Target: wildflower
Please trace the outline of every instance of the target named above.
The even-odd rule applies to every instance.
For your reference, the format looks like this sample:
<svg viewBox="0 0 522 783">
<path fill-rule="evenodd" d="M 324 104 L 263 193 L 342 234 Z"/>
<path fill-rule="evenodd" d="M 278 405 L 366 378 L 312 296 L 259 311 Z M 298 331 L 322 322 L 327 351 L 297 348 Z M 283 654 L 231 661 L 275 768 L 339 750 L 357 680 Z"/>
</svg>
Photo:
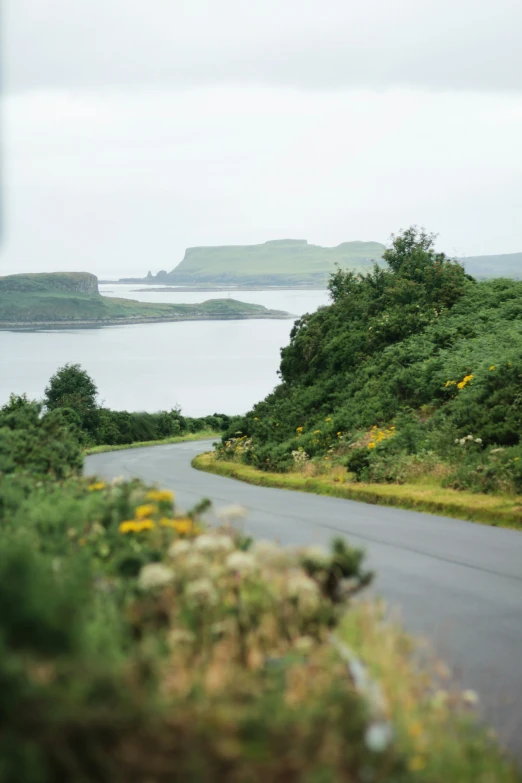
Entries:
<svg viewBox="0 0 522 783">
<path fill-rule="evenodd" d="M 165 501 L 166 502 L 172 502 L 174 499 L 174 493 L 169 490 L 150 490 L 146 496 L 147 499 L 152 501 L 159 502 Z"/>
<path fill-rule="evenodd" d="M 183 518 L 179 518 L 172 521 L 172 526 L 176 531 L 179 535 L 185 535 L 189 533 L 193 530 L 193 520 L 187 516 Z"/>
<path fill-rule="evenodd" d="M 446 388 L 453 385 L 455 385 L 458 383 L 454 380 L 448 380 L 444 385 Z"/>
<path fill-rule="evenodd" d="M 423 757 L 419 755 L 414 755 L 408 762 L 408 767 L 411 772 L 420 771 L 425 768 L 425 761 Z"/>
<path fill-rule="evenodd" d="M 232 539 L 227 535 L 216 535 L 204 534 L 197 538 L 194 544 L 195 549 L 199 551 L 213 552 L 224 551 L 229 551 L 235 548 Z"/>
<path fill-rule="evenodd" d="M 420 722 L 416 721 L 416 722 L 410 724 L 408 728 L 408 732 L 410 736 L 415 738 L 421 736 L 423 732 L 423 728 Z"/>
<path fill-rule="evenodd" d="M 315 430 L 313 434 L 321 434 L 321 430 Z"/>
<path fill-rule="evenodd" d="M 215 604 L 217 603 L 218 597 L 216 590 L 210 579 L 206 578 L 200 578 L 189 584 L 186 589 L 186 594 L 187 598 L 192 599 L 200 603 Z"/>
<path fill-rule="evenodd" d="M 332 420 L 332 418 L 331 417 L 327 417 L 325 420 L 325 422 L 331 422 Z"/>
<path fill-rule="evenodd" d="M 183 540 L 177 540 L 173 543 L 172 543 L 168 550 L 168 555 L 173 558 L 179 555 L 184 555 L 192 549 L 192 545 L 189 541 Z"/>
<path fill-rule="evenodd" d="M 340 437 L 342 433 L 340 430 L 338 433 L 337 431 L 337 436 Z"/>
<path fill-rule="evenodd" d="M 371 441 L 368 445 L 368 449 L 371 449 L 376 448 L 376 443 L 373 441 Z"/>
<path fill-rule="evenodd" d="M 238 551 L 234 551 L 227 557 L 226 564 L 230 570 L 243 574 L 253 571 L 256 567 L 256 563 L 252 555 L 246 552 Z"/>
<path fill-rule="evenodd" d="M 144 589 L 152 589 L 158 587 L 162 587 L 173 581 L 174 577 L 174 573 L 172 569 L 161 563 L 149 563 L 141 569 L 138 579 L 139 586 Z"/>
<path fill-rule="evenodd" d="M 495 370 L 496 369 L 496 365 L 491 365 L 489 369 L 491 371 Z"/>
<path fill-rule="evenodd" d="M 258 417 L 254 417 L 254 421 L 258 421 Z"/>
<path fill-rule="evenodd" d="M 296 432 L 300 434 L 303 432 L 303 427 L 301 426 L 296 428 Z"/>
<path fill-rule="evenodd" d="M 136 507 L 135 512 L 135 517 L 139 519 L 151 516 L 156 510 L 154 506 L 150 504 L 140 505 L 140 506 Z"/>
<path fill-rule="evenodd" d="M 88 486 L 88 490 L 91 491 L 98 491 L 104 489 L 107 485 L 103 482 L 94 482 Z"/>
<path fill-rule="evenodd" d="M 376 753 L 384 751 L 389 745 L 392 739 L 392 731 L 390 725 L 385 722 L 378 722 L 370 725 L 365 734 L 365 743 L 368 749 Z"/>
<path fill-rule="evenodd" d="M 119 533 L 124 534 L 131 532 L 137 532 L 137 528 L 138 524 L 135 520 L 129 520 L 128 521 L 124 521 L 120 523 L 119 528 Z"/>
<path fill-rule="evenodd" d="M 311 563 L 314 567 L 326 568 L 330 563 L 331 558 L 326 548 L 319 546 L 308 546 L 300 552 L 302 560 L 305 562 Z"/>
<path fill-rule="evenodd" d="M 463 378 L 461 382 L 457 384 L 457 389 L 462 390 L 472 379 L 473 381 L 474 375 L 472 374 L 468 374 Z"/>
</svg>

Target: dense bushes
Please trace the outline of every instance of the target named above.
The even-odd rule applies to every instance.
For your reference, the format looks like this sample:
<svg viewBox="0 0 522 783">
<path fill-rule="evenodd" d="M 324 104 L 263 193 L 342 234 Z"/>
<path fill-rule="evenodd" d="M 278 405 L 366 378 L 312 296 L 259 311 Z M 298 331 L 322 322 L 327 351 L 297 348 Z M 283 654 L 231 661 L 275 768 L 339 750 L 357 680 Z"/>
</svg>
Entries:
<svg viewBox="0 0 522 783">
<path fill-rule="evenodd" d="M 69 417 L 73 416 L 78 428 L 83 445 L 123 445 L 146 441 L 154 441 L 207 430 L 222 431 L 232 426 L 234 418 L 223 414 L 215 414 L 199 418 L 184 417 L 178 408 L 157 413 L 114 411 L 98 405 L 98 391 L 95 383 L 78 364 L 67 364 L 55 373 L 51 378 L 45 392 L 44 404 L 47 411 L 67 410 Z"/>
<path fill-rule="evenodd" d="M 280 386 L 224 435 L 221 455 L 230 456 L 232 440 L 244 437 L 250 446 L 236 451 L 236 457 L 265 470 L 287 470 L 298 463 L 306 470 L 334 463 L 343 465 L 359 479 L 374 481 L 404 481 L 425 471 L 435 471 L 452 486 L 487 491 L 503 489 L 522 491 L 520 438 L 522 431 L 522 283 L 500 279 L 477 283 L 468 277 L 460 265 L 433 251 L 433 238 L 411 228 L 395 239 L 386 256 L 389 267 L 362 276 L 339 270 L 330 281 L 332 304 L 296 322 L 289 345 L 282 350 Z M 384 431 L 395 425 L 394 437 L 372 441 L 372 428 Z"/>
</svg>

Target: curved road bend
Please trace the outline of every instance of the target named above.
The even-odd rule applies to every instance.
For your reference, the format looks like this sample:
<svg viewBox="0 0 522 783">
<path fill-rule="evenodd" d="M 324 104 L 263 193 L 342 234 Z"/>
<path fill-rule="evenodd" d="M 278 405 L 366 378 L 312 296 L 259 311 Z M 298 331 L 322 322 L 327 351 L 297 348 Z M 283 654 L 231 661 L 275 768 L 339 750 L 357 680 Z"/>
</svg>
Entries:
<svg viewBox="0 0 522 783">
<path fill-rule="evenodd" d="M 276 539 L 285 545 L 327 544 L 333 536 L 342 535 L 355 545 L 366 548 L 370 567 L 376 571 L 376 590 L 392 606 L 398 606 L 407 629 L 428 638 L 438 654 L 450 663 L 462 686 L 478 691 L 486 719 L 499 733 L 501 739 L 522 760 L 522 532 L 490 527 L 453 519 L 335 498 L 254 486 L 230 479 L 193 470 L 190 464 L 194 455 L 211 448 L 211 440 L 98 454 L 87 458 L 85 471 L 111 479 L 117 476 L 136 477 L 175 490 L 177 502 L 188 509 L 203 497 L 209 497 L 215 506 L 241 504 L 248 509 L 246 530 L 257 537 Z"/>
</svg>

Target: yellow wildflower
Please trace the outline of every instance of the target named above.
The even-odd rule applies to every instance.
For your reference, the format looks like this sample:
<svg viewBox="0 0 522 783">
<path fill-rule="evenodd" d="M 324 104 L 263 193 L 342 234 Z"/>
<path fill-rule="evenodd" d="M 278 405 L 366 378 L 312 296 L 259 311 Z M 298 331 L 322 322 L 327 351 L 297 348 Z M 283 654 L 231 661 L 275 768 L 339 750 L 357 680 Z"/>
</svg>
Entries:
<svg viewBox="0 0 522 783">
<path fill-rule="evenodd" d="M 165 501 L 168 502 L 172 502 L 174 499 L 174 493 L 169 490 L 150 490 L 145 497 L 149 500 L 159 502 Z"/>
<path fill-rule="evenodd" d="M 303 427 L 301 426 L 296 428 L 296 432 L 300 433 L 298 434 L 302 433 L 303 429 Z"/>
<path fill-rule="evenodd" d="M 491 365 L 489 369 L 491 371 L 495 370 L 496 369 L 496 365 Z"/>
<path fill-rule="evenodd" d="M 376 443 L 372 441 L 368 444 L 368 448 L 371 449 L 376 448 Z"/>
<path fill-rule="evenodd" d="M 88 486 L 88 490 L 91 491 L 98 491 L 104 489 L 107 485 L 103 482 L 96 482 Z"/>
<path fill-rule="evenodd" d="M 321 430 L 315 430 L 313 434 L 320 434 L 321 432 Z"/>
<path fill-rule="evenodd" d="M 140 519 L 148 517 L 156 511 L 156 509 L 152 504 L 148 504 L 138 506 L 135 510 L 135 518 Z"/>
<path fill-rule="evenodd" d="M 421 771 L 425 766 L 425 761 L 423 757 L 419 755 L 415 755 L 408 762 L 408 766 L 409 770 L 414 772 L 417 771 Z"/>
<path fill-rule="evenodd" d="M 133 520 L 128 520 L 120 523 L 119 528 L 119 533 L 125 534 L 131 532 L 137 532 L 137 527 L 138 523 Z"/>
<path fill-rule="evenodd" d="M 192 518 L 186 517 L 173 520 L 174 524 L 173 526 L 178 534 L 183 535 L 190 533 L 193 529 L 193 523 Z"/>
<path fill-rule="evenodd" d="M 454 380 L 449 380 L 444 384 L 446 388 L 453 385 L 455 385 L 458 383 Z"/>
<path fill-rule="evenodd" d="M 328 422 L 332 421 L 331 417 L 328 417 L 324 420 L 327 422 Z"/>
<path fill-rule="evenodd" d="M 151 530 L 155 528 L 155 524 L 153 520 L 146 518 L 147 519 L 142 519 L 136 523 L 136 532 L 142 532 L 146 530 Z"/>
<path fill-rule="evenodd" d="M 254 417 L 254 421 L 258 421 L 258 417 Z"/>
<path fill-rule="evenodd" d="M 416 722 L 410 724 L 408 728 L 408 732 L 411 737 L 419 737 L 423 732 L 423 728 L 420 722 L 416 721 Z"/>
</svg>

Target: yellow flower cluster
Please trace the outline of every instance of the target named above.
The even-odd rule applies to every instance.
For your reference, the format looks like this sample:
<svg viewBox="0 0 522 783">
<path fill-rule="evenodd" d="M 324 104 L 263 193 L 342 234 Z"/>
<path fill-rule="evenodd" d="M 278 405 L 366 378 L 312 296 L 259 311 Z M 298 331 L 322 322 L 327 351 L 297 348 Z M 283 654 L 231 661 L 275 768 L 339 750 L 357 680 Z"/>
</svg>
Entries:
<svg viewBox="0 0 522 783">
<path fill-rule="evenodd" d="M 489 369 L 491 371 L 495 370 L 496 369 L 496 365 L 491 365 Z"/>
<path fill-rule="evenodd" d="M 169 528 L 174 529 L 177 533 L 181 535 L 185 535 L 189 533 L 194 531 L 193 520 L 188 517 L 173 519 L 164 517 L 160 519 L 160 526 Z"/>
<path fill-rule="evenodd" d="M 105 488 L 106 484 L 103 482 L 96 482 L 88 486 L 88 490 L 91 491 L 99 491 Z"/>
<path fill-rule="evenodd" d="M 156 511 L 156 507 L 151 504 L 145 504 L 138 506 L 135 510 L 135 516 L 137 519 L 141 519 L 149 517 Z"/>
<path fill-rule="evenodd" d="M 150 490 L 146 496 L 147 499 L 156 502 L 173 502 L 174 498 L 174 492 L 167 490 Z"/>
<path fill-rule="evenodd" d="M 147 530 L 151 530 L 155 528 L 155 524 L 152 519 L 148 519 L 144 519 L 134 520 L 129 520 L 121 522 L 119 526 L 119 533 L 125 534 L 131 532 L 139 533 Z"/>
<path fill-rule="evenodd" d="M 468 374 L 459 382 L 453 380 L 449 380 L 445 382 L 445 388 L 452 386 L 457 386 L 458 389 L 461 390 L 469 383 L 473 380 L 474 376 L 473 374 Z M 489 369 L 495 369 L 494 365 Z"/>
<path fill-rule="evenodd" d="M 301 426 L 296 428 L 296 432 L 300 435 L 303 431 L 304 428 Z"/>
<path fill-rule="evenodd" d="M 473 374 L 469 374 L 464 377 L 461 382 L 458 383 L 457 386 L 458 389 L 461 390 L 472 380 L 473 380 L 474 376 Z"/>
<path fill-rule="evenodd" d="M 331 417 L 327 417 L 325 420 L 325 422 L 331 422 L 332 420 L 332 418 Z"/>
<path fill-rule="evenodd" d="M 370 432 L 371 440 L 368 444 L 368 448 L 371 449 L 376 448 L 377 444 L 392 437 L 396 434 L 395 430 L 395 426 L 385 429 L 380 429 L 374 425 Z"/>
</svg>

